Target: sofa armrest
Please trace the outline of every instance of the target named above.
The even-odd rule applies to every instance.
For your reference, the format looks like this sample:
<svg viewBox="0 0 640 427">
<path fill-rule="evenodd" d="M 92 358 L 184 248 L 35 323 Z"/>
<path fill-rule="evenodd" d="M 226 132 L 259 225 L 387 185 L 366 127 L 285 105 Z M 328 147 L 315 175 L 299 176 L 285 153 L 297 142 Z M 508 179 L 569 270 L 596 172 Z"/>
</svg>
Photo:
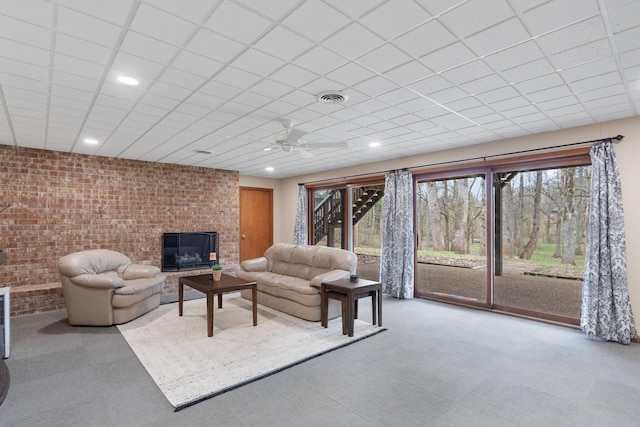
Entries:
<svg viewBox="0 0 640 427">
<path fill-rule="evenodd" d="M 268 261 L 266 257 L 260 257 L 243 261 L 240 265 L 243 270 L 249 272 L 268 271 Z"/>
<path fill-rule="evenodd" d="M 71 278 L 70 279 L 71 282 L 79 286 L 98 289 L 112 289 L 124 287 L 125 283 L 123 279 L 115 275 L 95 274 L 82 274 Z"/>
<path fill-rule="evenodd" d="M 130 264 L 126 269 L 123 274 L 124 280 L 132 280 L 144 278 L 152 278 L 161 272 L 157 266 L 138 264 Z"/>
<path fill-rule="evenodd" d="M 310 286 L 320 289 L 321 287 L 321 283 L 326 282 L 342 279 L 350 277 L 350 273 L 349 271 L 337 269 L 338 270 L 332 270 L 328 272 L 318 275 L 312 278 L 310 282 Z"/>
</svg>

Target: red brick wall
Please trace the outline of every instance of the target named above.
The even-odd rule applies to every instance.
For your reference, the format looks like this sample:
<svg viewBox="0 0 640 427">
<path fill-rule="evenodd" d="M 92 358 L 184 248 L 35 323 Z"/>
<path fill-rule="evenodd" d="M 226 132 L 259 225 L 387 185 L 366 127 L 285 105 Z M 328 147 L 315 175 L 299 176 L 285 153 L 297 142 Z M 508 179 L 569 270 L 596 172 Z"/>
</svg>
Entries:
<svg viewBox="0 0 640 427">
<path fill-rule="evenodd" d="M 7 262 L 0 266 L 0 287 L 11 286 L 12 314 L 17 315 L 56 310 L 63 307 L 62 294 L 56 264 L 58 257 L 72 252 L 97 248 L 105 248 L 122 252 L 136 262 L 161 266 L 161 237 L 163 232 L 218 231 L 219 235 L 220 262 L 228 266 L 237 265 L 239 260 L 239 172 L 205 168 L 73 154 L 0 145 L 0 247 L 7 252 Z M 172 283 L 164 292 L 176 291 Z"/>
</svg>

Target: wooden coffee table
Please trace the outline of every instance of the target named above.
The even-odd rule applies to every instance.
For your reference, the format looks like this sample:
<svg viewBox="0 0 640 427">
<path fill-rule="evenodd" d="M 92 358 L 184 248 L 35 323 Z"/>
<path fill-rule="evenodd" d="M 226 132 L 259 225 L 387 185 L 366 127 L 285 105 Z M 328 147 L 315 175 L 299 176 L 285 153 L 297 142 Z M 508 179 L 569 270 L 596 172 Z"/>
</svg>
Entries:
<svg viewBox="0 0 640 427">
<path fill-rule="evenodd" d="M 213 281 L 212 274 L 197 275 L 180 277 L 178 289 L 179 297 L 179 316 L 183 316 L 184 285 L 188 286 L 206 294 L 207 314 L 207 325 L 208 337 L 213 337 L 214 307 L 214 296 L 218 294 L 218 308 L 222 309 L 222 295 L 225 293 L 247 289 L 252 289 L 253 321 L 253 325 L 257 326 L 257 286 L 256 282 L 251 282 L 226 274 L 221 274 L 221 281 Z"/>
</svg>

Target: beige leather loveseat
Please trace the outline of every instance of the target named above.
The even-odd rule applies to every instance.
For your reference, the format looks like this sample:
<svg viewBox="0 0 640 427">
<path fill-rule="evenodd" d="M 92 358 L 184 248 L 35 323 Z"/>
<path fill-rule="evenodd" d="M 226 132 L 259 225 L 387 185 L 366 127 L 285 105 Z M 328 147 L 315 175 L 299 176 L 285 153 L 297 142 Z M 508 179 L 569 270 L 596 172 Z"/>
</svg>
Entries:
<svg viewBox="0 0 640 427">
<path fill-rule="evenodd" d="M 329 247 L 287 244 L 275 244 L 266 251 L 264 257 L 246 260 L 241 263 L 242 271 L 237 271 L 237 276 L 243 279 L 257 282 L 258 298 L 258 303 L 300 318 L 312 321 L 320 321 L 321 317 L 320 308 L 320 286 L 322 282 L 345 278 L 355 273 L 357 265 L 357 256 L 353 253 L 345 250 Z M 329 300 L 329 318 L 339 317 L 341 308 L 339 301 Z M 251 290 L 240 292 L 244 298 L 251 299 Z"/>
<path fill-rule="evenodd" d="M 121 253 L 105 249 L 97 249 L 73 253 L 59 258 L 58 265 L 70 325 L 109 325 L 125 323 L 158 307 L 167 276 L 157 267 L 149 265 L 133 264 L 129 258 Z"/>
</svg>

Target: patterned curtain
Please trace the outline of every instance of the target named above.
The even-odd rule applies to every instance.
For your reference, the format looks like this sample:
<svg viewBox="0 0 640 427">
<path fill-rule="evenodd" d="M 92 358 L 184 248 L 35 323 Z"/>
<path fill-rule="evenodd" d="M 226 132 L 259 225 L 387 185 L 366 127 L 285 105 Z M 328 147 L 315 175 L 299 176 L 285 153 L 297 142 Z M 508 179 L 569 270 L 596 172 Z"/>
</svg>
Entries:
<svg viewBox="0 0 640 427">
<path fill-rule="evenodd" d="M 414 288 L 414 244 L 413 221 L 413 194 L 412 175 L 408 170 L 390 172 L 386 177 L 382 211 L 382 220 L 383 224 L 380 265 L 380 276 L 383 292 L 400 299 L 413 298 Z"/>
<path fill-rule="evenodd" d="M 593 145 L 590 154 L 592 159 L 590 208 L 582 299 L 581 328 L 590 337 L 600 337 L 610 341 L 615 341 L 626 344 L 637 337 L 628 291 L 626 260 L 626 245 L 620 181 L 617 160 L 611 141 Z"/>
<path fill-rule="evenodd" d="M 298 198 L 297 205 L 295 228 L 294 229 L 293 243 L 306 245 L 308 244 L 307 211 L 307 195 L 306 186 L 303 184 L 299 184 Z"/>
</svg>

